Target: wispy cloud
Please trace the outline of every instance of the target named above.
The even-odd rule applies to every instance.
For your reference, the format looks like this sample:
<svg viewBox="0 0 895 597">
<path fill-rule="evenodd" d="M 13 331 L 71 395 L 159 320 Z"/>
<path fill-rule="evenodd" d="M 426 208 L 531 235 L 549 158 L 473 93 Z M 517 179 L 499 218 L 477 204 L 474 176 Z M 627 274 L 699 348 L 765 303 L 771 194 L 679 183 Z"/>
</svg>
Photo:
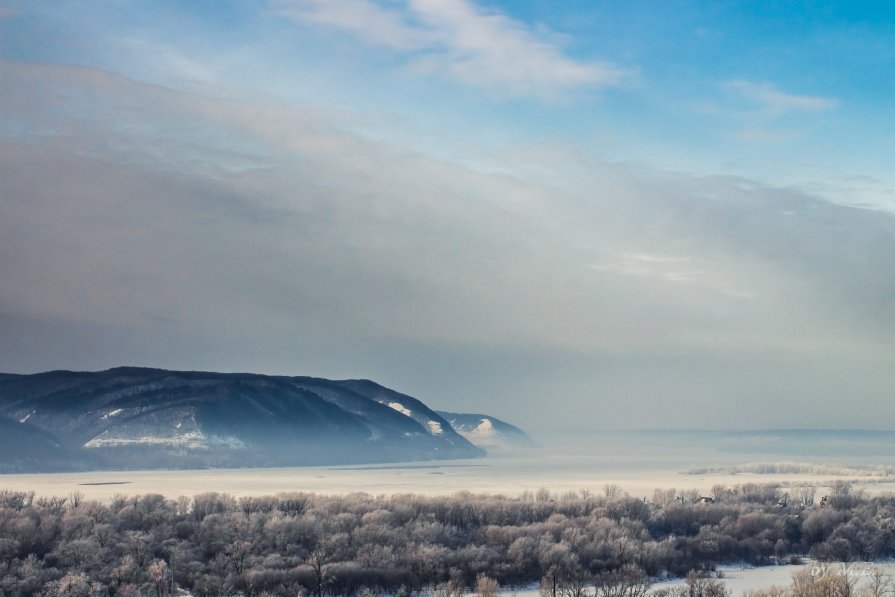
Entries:
<svg viewBox="0 0 895 597">
<path fill-rule="evenodd" d="M 404 3 L 378 3 L 371 0 L 348 0 L 336 3 L 325 0 L 274 0 L 273 7 L 276 13 L 300 23 L 330 27 L 353 35 L 363 42 L 406 54 L 411 72 L 438 75 L 465 85 L 484 88 L 503 95 L 549 97 L 570 89 L 615 86 L 631 75 L 628 70 L 607 62 L 579 61 L 565 55 L 559 47 L 541 38 L 523 23 L 497 11 L 484 9 L 466 0 L 409 0 Z"/>
<path fill-rule="evenodd" d="M 836 99 L 818 96 L 800 95 L 786 92 L 781 90 L 771 83 L 742 80 L 732 80 L 724 83 L 723 87 L 740 95 L 747 100 L 756 104 L 771 115 L 776 116 L 789 111 L 819 111 L 830 110 L 838 107 L 839 103 Z"/>
<path fill-rule="evenodd" d="M 322 25 L 340 29 L 355 35 L 365 42 L 399 50 L 413 50 L 425 45 L 427 36 L 425 32 L 418 29 L 408 22 L 407 15 L 397 10 L 386 9 L 368 0 L 344 0 L 340 2 L 330 2 L 326 0 L 276 0 L 273 5 L 276 12 L 300 22 Z"/>
<path fill-rule="evenodd" d="M 626 253 L 621 255 L 615 260 L 609 262 L 590 265 L 592 270 L 630 276 L 654 278 L 658 280 L 675 283 L 693 282 L 709 273 L 704 270 L 692 267 L 692 258 L 648 253 Z"/>
</svg>

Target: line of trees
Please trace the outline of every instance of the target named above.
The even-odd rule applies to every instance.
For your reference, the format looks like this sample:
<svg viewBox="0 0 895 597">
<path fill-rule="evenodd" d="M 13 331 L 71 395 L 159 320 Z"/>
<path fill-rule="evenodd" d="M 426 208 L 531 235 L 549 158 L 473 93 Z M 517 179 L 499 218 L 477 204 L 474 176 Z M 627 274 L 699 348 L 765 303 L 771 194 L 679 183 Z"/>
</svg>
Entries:
<svg viewBox="0 0 895 597">
<path fill-rule="evenodd" d="M 35 498 L 33 493 L 0 491 L 0 595 L 170 595 L 173 586 L 185 588 L 198 597 L 217 595 L 306 595 L 313 597 L 368 594 L 410 595 L 425 590 L 440 597 L 455 597 L 472 588 L 486 594 L 498 586 L 516 587 L 541 582 L 547 597 L 643 597 L 651 578 L 710 570 L 720 563 L 741 562 L 763 565 L 804 555 L 831 561 L 867 560 L 895 556 L 895 496 L 868 497 L 842 483 L 821 508 L 809 490 L 787 493 L 774 486 L 753 484 L 713 489 L 711 503 L 694 503 L 694 492 L 658 491 L 650 501 L 632 498 L 610 485 L 601 496 L 585 491 L 556 495 L 544 490 L 514 498 L 463 493 L 437 497 L 410 495 L 376 496 L 361 494 L 330 496 L 297 493 L 241 498 L 211 493 L 173 500 L 159 495 L 116 497 L 107 503 L 85 500 L 77 494 L 64 498 Z"/>
</svg>

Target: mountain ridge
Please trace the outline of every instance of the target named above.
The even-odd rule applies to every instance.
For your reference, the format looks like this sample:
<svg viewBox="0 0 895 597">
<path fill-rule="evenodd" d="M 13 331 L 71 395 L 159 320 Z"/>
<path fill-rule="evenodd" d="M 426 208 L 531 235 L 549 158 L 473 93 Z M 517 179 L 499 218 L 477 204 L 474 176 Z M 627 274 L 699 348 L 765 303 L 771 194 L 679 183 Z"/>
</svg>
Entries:
<svg viewBox="0 0 895 597">
<path fill-rule="evenodd" d="M 0 470 L 174 468 L 237 466 L 286 466 L 365 463 L 479 457 L 485 452 L 461 436 L 439 415 L 422 402 L 368 380 L 333 380 L 304 376 L 271 376 L 253 373 L 222 373 L 125 366 L 95 372 L 58 370 L 26 375 L 0 374 L 0 416 L 52 437 L 67 456 L 36 468 L 26 446 L 1 452 Z"/>
</svg>

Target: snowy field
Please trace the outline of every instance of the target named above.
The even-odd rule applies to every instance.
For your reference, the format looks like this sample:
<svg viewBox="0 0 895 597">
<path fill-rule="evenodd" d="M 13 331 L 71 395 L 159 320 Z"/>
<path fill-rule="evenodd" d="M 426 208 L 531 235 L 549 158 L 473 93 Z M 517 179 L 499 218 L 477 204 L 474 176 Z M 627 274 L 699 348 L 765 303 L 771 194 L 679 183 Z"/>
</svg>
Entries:
<svg viewBox="0 0 895 597">
<path fill-rule="evenodd" d="M 749 591 L 769 589 L 773 587 L 786 587 L 790 585 L 794 573 L 803 570 L 819 572 L 818 564 L 810 561 L 802 565 L 786 565 L 757 567 L 745 566 L 719 566 L 717 572 L 721 574 L 721 579 L 733 597 L 739 597 Z M 824 564 L 829 574 L 839 574 L 847 567 L 849 575 L 856 579 L 859 587 L 866 583 L 873 568 L 879 568 L 895 580 L 895 562 L 868 563 L 862 562 L 853 562 L 849 564 L 835 563 Z M 537 587 L 529 587 L 524 589 L 504 589 L 501 594 L 506 597 L 541 597 Z M 660 590 L 685 585 L 685 579 L 676 578 L 654 584 L 651 590 L 653 594 Z"/>
<path fill-rule="evenodd" d="M 826 563 L 822 565 L 812 562 L 801 565 L 789 565 L 754 567 L 720 566 L 717 571 L 723 575 L 721 579 L 734 597 L 738 597 L 748 591 L 778 587 L 788 587 L 791 583 L 793 574 L 804 569 L 816 573 L 841 574 L 845 571 L 857 581 L 858 588 L 868 581 L 872 568 L 880 568 L 891 577 L 895 579 L 895 562 L 871 563 L 864 562 L 840 563 Z M 685 584 L 685 579 L 675 579 L 653 585 L 653 591 Z"/>
<path fill-rule="evenodd" d="M 818 498 L 827 492 L 832 479 L 825 476 L 799 475 L 683 475 L 669 470 L 595 471 L 591 474 L 564 474 L 560 471 L 539 473 L 523 461 L 511 462 L 498 458 L 469 462 L 419 463 L 367 468 L 347 467 L 307 467 L 301 468 L 102 472 L 0 476 L 0 489 L 35 491 L 40 495 L 66 495 L 78 491 L 90 499 L 106 500 L 117 494 L 130 495 L 156 493 L 171 497 L 208 492 L 225 492 L 238 496 L 271 494 L 294 491 L 336 494 L 363 492 L 374 494 L 411 493 L 429 495 L 444 495 L 464 491 L 515 496 L 523 492 L 545 488 L 557 493 L 587 489 L 599 495 L 607 483 L 616 484 L 632 496 L 650 498 L 655 488 L 697 489 L 702 493 L 709 493 L 712 486 L 718 484 L 767 483 L 816 485 Z M 855 482 L 870 495 L 895 491 L 895 482 L 880 483 L 875 479 L 856 477 L 841 477 Z"/>
<path fill-rule="evenodd" d="M 856 466 L 884 467 L 895 446 L 868 440 L 862 443 L 851 436 L 820 442 L 812 438 L 730 436 L 707 432 L 690 434 L 648 433 L 626 434 L 604 432 L 593 436 L 556 438 L 544 442 L 546 449 L 499 454 L 480 459 L 386 465 L 265 469 L 102 472 L 51 474 L 0 475 L 0 489 L 35 491 L 42 495 L 66 495 L 77 490 L 89 498 L 107 499 L 116 494 L 158 493 L 171 497 L 213 491 L 242 496 L 297 491 L 337 494 L 364 492 L 375 494 L 411 493 L 433 495 L 469 492 L 513 495 L 545 488 L 555 493 L 587 489 L 598 494 L 611 482 L 635 497 L 650 497 L 656 488 L 696 489 L 707 494 L 715 484 L 778 483 L 784 486 L 810 485 L 816 487 L 818 500 L 834 481 L 851 480 L 871 494 L 895 492 L 895 476 L 850 467 Z M 764 474 L 737 472 L 735 467 L 757 463 L 785 462 L 805 462 L 807 470 L 816 465 L 817 471 L 792 474 Z"/>
</svg>

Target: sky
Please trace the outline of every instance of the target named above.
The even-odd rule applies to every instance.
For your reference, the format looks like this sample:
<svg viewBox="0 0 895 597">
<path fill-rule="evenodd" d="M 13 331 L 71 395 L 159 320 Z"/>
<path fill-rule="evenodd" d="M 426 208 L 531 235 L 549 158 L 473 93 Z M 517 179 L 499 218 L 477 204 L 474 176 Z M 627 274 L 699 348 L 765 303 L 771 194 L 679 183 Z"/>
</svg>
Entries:
<svg viewBox="0 0 895 597">
<path fill-rule="evenodd" d="M 57 369 L 96 370 L 122 365 L 372 379 L 445 410 L 490 413 L 536 432 L 642 428 L 895 428 L 895 101 L 895 4 L 882 2 L 347 0 L 91 1 L 0 0 L 0 371 L 26 373 Z"/>
</svg>

